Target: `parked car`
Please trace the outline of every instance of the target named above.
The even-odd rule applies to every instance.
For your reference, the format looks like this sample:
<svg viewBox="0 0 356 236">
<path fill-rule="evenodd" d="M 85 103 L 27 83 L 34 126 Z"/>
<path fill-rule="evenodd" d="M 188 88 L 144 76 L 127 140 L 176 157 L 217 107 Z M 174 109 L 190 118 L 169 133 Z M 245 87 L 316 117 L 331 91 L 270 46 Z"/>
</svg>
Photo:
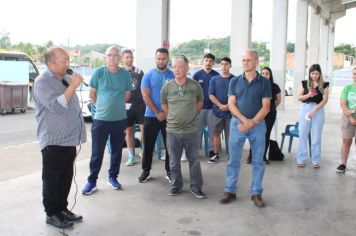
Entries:
<svg viewBox="0 0 356 236">
<path fill-rule="evenodd" d="M 76 92 L 79 102 L 79 104 L 82 110 L 82 114 L 84 118 L 91 118 L 91 112 L 88 107 L 88 104 L 90 107 L 91 101 L 89 97 L 89 87 L 83 84 L 77 87 Z"/>
</svg>

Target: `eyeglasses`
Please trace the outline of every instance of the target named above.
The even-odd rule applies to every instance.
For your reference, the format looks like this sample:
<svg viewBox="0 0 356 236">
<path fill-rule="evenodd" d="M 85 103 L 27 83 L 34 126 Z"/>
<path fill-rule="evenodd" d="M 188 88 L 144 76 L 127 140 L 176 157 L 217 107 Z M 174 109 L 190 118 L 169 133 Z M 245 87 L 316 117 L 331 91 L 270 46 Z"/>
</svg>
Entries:
<svg viewBox="0 0 356 236">
<path fill-rule="evenodd" d="M 119 57 L 119 54 L 106 54 L 106 57 Z"/>
</svg>

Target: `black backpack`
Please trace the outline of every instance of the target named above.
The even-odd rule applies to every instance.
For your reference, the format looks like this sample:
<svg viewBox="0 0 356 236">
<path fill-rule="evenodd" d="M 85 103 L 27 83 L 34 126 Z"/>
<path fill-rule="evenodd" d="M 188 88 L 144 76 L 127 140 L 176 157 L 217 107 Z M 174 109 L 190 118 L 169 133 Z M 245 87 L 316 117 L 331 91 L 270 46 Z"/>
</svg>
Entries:
<svg viewBox="0 0 356 236">
<path fill-rule="evenodd" d="M 281 151 L 277 142 L 273 140 L 270 140 L 269 151 L 269 160 L 274 160 L 283 161 L 284 157 L 284 155 Z"/>
</svg>

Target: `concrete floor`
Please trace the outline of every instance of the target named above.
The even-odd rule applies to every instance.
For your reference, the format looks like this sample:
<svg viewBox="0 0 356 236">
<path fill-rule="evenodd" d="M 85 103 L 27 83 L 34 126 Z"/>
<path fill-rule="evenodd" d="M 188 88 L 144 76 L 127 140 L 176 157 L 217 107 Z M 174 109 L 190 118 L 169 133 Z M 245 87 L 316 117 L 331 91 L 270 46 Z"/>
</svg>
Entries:
<svg viewBox="0 0 356 236">
<path fill-rule="evenodd" d="M 341 112 L 338 103 L 338 96 L 331 96 L 326 111 L 326 121 L 323 134 L 323 153 L 320 170 L 313 169 L 309 161 L 304 169 L 297 168 L 294 157 L 297 149 L 297 139 L 293 145 L 291 154 L 287 153 L 286 143 L 284 148 L 285 158 L 284 162 L 274 162 L 266 166 L 264 182 L 264 196 L 267 206 L 262 209 L 255 207 L 250 199 L 249 188 L 251 181 L 251 166 L 242 162 L 239 183 L 238 200 L 223 206 L 217 202 L 222 196 L 224 190 L 226 155 L 223 155 L 223 161 L 214 165 L 208 164 L 205 158 L 201 158 L 204 183 L 203 191 L 208 195 L 207 199 L 199 200 L 189 192 L 188 163 L 181 163 L 185 180 L 183 190 L 180 195 L 173 197 L 169 196 L 170 185 L 165 178 L 164 162 L 155 159 L 151 173 L 153 179 L 143 184 L 136 182 L 141 172 L 141 163 L 132 167 L 126 167 L 124 163 L 127 157 L 126 148 L 123 153 L 123 162 L 119 179 L 123 186 L 123 190 L 112 190 L 106 184 L 108 165 L 108 155 L 105 159 L 98 183 L 99 191 L 90 196 L 82 196 L 81 191 L 87 176 L 91 141 L 83 145 L 76 164 L 76 178 L 78 193 L 74 194 L 77 186 L 73 184 L 69 201 L 75 212 L 83 215 L 84 221 L 63 232 L 67 235 L 139 235 L 155 236 L 186 235 L 190 236 L 213 235 L 356 235 L 356 166 L 355 149 L 352 147 L 347 174 L 336 174 L 335 169 L 339 163 L 341 141 L 339 124 Z M 61 231 L 45 224 L 45 217 L 41 200 L 41 159 L 37 143 L 27 143 L 10 147 L 1 148 L 0 185 L 0 235 L 61 235 Z M 293 123 L 297 120 L 300 104 L 288 97 L 286 101 L 286 109 L 278 114 L 279 133 L 283 131 L 286 123 Z M 246 144 L 244 151 L 246 158 L 248 147 Z"/>
</svg>

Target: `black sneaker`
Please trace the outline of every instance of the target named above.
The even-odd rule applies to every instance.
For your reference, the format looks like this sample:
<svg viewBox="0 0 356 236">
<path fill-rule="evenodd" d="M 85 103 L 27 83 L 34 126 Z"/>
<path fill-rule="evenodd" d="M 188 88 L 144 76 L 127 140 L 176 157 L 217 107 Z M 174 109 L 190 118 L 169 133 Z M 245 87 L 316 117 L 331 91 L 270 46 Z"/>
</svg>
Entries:
<svg viewBox="0 0 356 236">
<path fill-rule="evenodd" d="M 170 196 L 177 196 L 179 193 L 179 189 L 175 188 L 172 188 L 169 193 Z"/>
<path fill-rule="evenodd" d="M 59 212 L 51 216 L 46 216 L 46 223 L 53 226 L 61 229 L 65 229 L 70 227 L 73 226 L 73 222 L 68 220 L 66 216 L 61 212 Z"/>
<path fill-rule="evenodd" d="M 252 159 L 251 155 L 250 157 L 249 155 L 246 160 L 246 163 L 249 164 L 253 164 Z"/>
<path fill-rule="evenodd" d="M 269 164 L 270 163 L 269 160 L 263 160 L 264 164 Z"/>
<path fill-rule="evenodd" d="M 213 151 L 209 151 L 209 157 L 208 155 L 209 159 L 215 155 L 215 152 Z"/>
<path fill-rule="evenodd" d="M 169 172 L 168 171 L 165 178 L 170 182 L 168 183 L 171 183 L 171 173 Z"/>
<path fill-rule="evenodd" d="M 191 190 L 191 193 L 197 197 L 197 198 L 202 199 L 206 198 L 207 196 L 200 190 Z"/>
<path fill-rule="evenodd" d="M 218 162 L 219 162 L 219 157 L 218 153 L 216 153 L 209 159 L 208 163 L 210 164 L 214 164 Z"/>
<path fill-rule="evenodd" d="M 140 183 L 144 183 L 147 182 L 150 177 L 150 173 L 151 172 L 147 171 L 144 170 L 141 175 L 138 179 L 138 180 Z"/>
<path fill-rule="evenodd" d="M 337 167 L 336 172 L 339 173 L 345 173 L 346 169 L 346 165 L 342 164 L 341 164 Z"/>
</svg>

